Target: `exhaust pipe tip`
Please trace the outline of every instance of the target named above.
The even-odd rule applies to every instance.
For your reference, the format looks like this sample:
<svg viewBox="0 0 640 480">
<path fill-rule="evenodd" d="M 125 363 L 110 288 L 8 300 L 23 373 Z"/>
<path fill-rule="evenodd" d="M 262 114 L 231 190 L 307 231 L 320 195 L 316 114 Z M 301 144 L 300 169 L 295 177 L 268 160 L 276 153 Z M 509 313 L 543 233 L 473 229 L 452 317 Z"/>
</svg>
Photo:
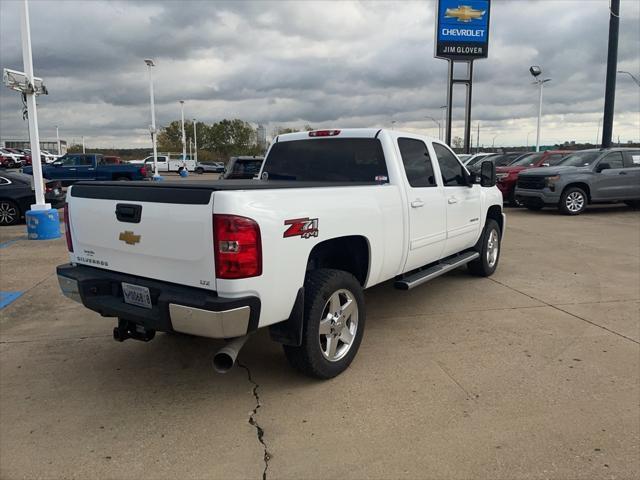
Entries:
<svg viewBox="0 0 640 480">
<path fill-rule="evenodd" d="M 239 352 L 248 338 L 248 334 L 244 336 L 235 338 L 231 340 L 221 349 L 214 355 L 213 362 L 214 370 L 218 373 L 223 374 L 232 369 L 236 362 Z"/>
<path fill-rule="evenodd" d="M 236 359 L 235 356 L 227 352 L 221 350 L 214 355 L 213 363 L 214 369 L 217 373 L 224 374 L 233 368 Z"/>
</svg>

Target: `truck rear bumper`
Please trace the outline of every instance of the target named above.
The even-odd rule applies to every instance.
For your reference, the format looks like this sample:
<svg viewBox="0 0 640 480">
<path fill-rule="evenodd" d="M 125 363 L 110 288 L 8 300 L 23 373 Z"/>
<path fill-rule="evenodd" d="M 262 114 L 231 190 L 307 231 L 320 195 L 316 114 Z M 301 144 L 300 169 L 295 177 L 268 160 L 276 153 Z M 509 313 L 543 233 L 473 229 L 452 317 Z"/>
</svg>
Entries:
<svg viewBox="0 0 640 480">
<path fill-rule="evenodd" d="M 86 266 L 75 266 L 71 264 L 57 266 L 58 279 L 63 295 L 104 316 L 122 318 L 156 331 L 174 331 L 194 335 L 213 338 L 230 338 L 245 335 L 257 329 L 260 312 L 261 303 L 259 298 L 252 296 L 237 298 L 223 298 L 218 296 L 216 292 L 158 281 Z M 148 287 L 153 307 L 146 308 L 124 303 L 121 282 Z"/>
</svg>

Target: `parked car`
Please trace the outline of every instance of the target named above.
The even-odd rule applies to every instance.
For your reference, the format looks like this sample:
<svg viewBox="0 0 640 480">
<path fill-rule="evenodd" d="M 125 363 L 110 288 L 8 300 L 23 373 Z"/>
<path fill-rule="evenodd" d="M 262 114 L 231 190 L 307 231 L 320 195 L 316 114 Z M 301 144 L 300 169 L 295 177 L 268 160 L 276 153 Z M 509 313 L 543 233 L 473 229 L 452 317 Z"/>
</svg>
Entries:
<svg viewBox="0 0 640 480">
<path fill-rule="evenodd" d="M 511 206 L 520 206 L 515 196 L 515 190 L 518 174 L 526 169 L 557 165 L 568 155 L 574 151 L 556 150 L 550 150 L 542 152 L 534 152 L 525 154 L 509 165 L 496 167 L 497 186 L 501 190 L 504 200 L 509 202 Z"/>
<path fill-rule="evenodd" d="M 20 155 L 13 153 L 6 149 L 2 148 L 0 151 L 0 166 L 4 168 L 20 168 L 23 164 L 23 162 Z"/>
<path fill-rule="evenodd" d="M 103 315 L 119 318 L 113 338 L 150 341 L 158 330 L 231 340 L 213 359 L 218 372 L 230 369 L 247 335 L 269 325 L 272 339 L 282 343 L 289 363 L 306 374 L 320 378 L 335 377 L 347 368 L 356 355 L 365 327 L 364 289 L 394 278 L 397 289 L 409 290 L 465 263 L 473 275 L 490 276 L 496 270 L 505 223 L 500 192 L 495 186 L 495 167 L 485 161 L 480 176 L 470 175 L 447 144 L 424 136 L 387 129 L 351 129 L 302 132 L 280 135 L 271 146 L 262 167 L 262 180 L 223 180 L 207 182 L 165 182 L 161 185 L 83 182 L 69 188 L 65 216 L 70 263 L 56 268 L 61 288 L 66 296 Z"/>
<path fill-rule="evenodd" d="M 468 160 L 475 154 L 458 154 L 457 156 L 462 163 L 465 164 L 466 160 Z"/>
<path fill-rule="evenodd" d="M 253 179 L 258 177 L 264 158 L 260 156 L 239 156 L 237 157 L 231 157 L 227 165 L 221 178 L 224 179 Z"/>
<path fill-rule="evenodd" d="M 31 185 L 33 180 L 31 176 L 17 172 L 2 172 L 0 175 L 0 225 L 12 225 L 18 223 L 24 218 L 25 212 L 29 210 L 31 205 L 35 203 L 35 194 Z M 52 205 L 52 208 L 60 208 L 64 205 L 65 194 L 59 181 L 45 180 L 45 200 Z"/>
<path fill-rule="evenodd" d="M 492 155 L 484 157 L 480 162 L 477 162 L 472 165 L 467 164 L 466 166 L 469 171 L 473 173 L 478 173 L 481 163 L 485 161 L 490 161 L 497 167 L 505 166 L 509 165 L 527 153 L 523 152 L 506 152 Z"/>
<path fill-rule="evenodd" d="M 486 158 L 490 156 L 496 155 L 495 153 L 481 152 L 473 155 L 467 159 L 463 161 L 463 163 L 468 169 L 476 163 L 480 162 L 485 158 Z"/>
<path fill-rule="evenodd" d="M 196 161 L 189 158 L 185 160 L 172 158 L 168 155 L 157 155 L 158 172 L 179 172 L 185 167 L 189 172 L 193 172 L 196 167 Z M 140 161 L 136 160 L 128 162 L 134 164 L 146 164 L 151 166 L 151 170 L 153 170 L 154 160 L 154 156 L 149 156 Z"/>
<path fill-rule="evenodd" d="M 102 155 L 98 154 L 68 154 L 51 164 L 42 166 L 43 175 L 48 178 L 61 181 L 64 186 L 70 185 L 81 180 L 143 180 L 147 178 L 149 173 L 147 165 L 111 164 L 106 164 Z M 23 172 L 32 175 L 32 167 L 24 167 Z"/>
<path fill-rule="evenodd" d="M 583 212 L 589 204 L 623 202 L 633 207 L 640 207 L 640 149 L 628 148 L 610 148 L 606 149 L 592 149 L 575 152 L 568 156 L 555 167 L 542 167 L 524 171 L 519 174 L 515 194 L 517 199 L 526 207 L 532 210 L 539 210 L 546 206 L 554 206 L 566 215 L 577 215 Z"/>
<path fill-rule="evenodd" d="M 25 150 L 13 148 L 7 148 L 8 151 L 22 155 L 21 159 L 24 166 L 25 165 L 31 165 L 32 161 L 30 153 L 26 152 Z"/>
<path fill-rule="evenodd" d="M 202 174 L 206 172 L 219 173 L 224 172 L 224 163 L 220 162 L 199 162 L 196 164 L 195 173 Z"/>
</svg>

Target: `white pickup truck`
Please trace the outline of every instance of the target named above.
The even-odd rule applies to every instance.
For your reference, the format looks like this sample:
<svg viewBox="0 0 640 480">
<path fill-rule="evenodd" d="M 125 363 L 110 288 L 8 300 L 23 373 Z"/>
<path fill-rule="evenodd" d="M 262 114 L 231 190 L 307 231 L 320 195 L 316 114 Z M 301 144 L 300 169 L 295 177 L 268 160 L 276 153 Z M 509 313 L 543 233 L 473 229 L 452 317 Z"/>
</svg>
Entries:
<svg viewBox="0 0 640 480">
<path fill-rule="evenodd" d="M 294 133 L 278 136 L 269 149 L 258 180 L 228 180 L 205 182 L 80 182 L 68 189 L 65 216 L 70 263 L 56 268 L 62 293 L 104 316 L 119 318 L 113 337 L 151 340 L 157 330 L 231 340 L 213 359 L 218 372 L 231 368 L 247 335 L 269 325 L 271 338 L 283 344 L 286 357 L 298 370 L 317 378 L 330 378 L 344 371 L 354 358 L 364 335 L 365 320 L 364 289 L 394 278 L 397 289 L 410 289 L 466 263 L 473 275 L 490 276 L 497 267 L 505 222 L 500 191 L 495 187 L 495 168 L 487 161 L 478 176 L 469 174 L 446 144 L 420 135 L 384 129 L 345 129 Z"/>
<path fill-rule="evenodd" d="M 177 159 L 173 158 L 166 154 L 159 154 L 157 157 L 158 172 L 178 172 L 185 168 L 190 172 L 196 171 L 196 161 L 192 159 L 188 158 L 184 160 L 181 158 Z M 133 160 L 128 163 L 141 164 L 147 164 L 153 166 L 154 162 L 154 156 L 149 156 L 142 160 Z"/>
</svg>

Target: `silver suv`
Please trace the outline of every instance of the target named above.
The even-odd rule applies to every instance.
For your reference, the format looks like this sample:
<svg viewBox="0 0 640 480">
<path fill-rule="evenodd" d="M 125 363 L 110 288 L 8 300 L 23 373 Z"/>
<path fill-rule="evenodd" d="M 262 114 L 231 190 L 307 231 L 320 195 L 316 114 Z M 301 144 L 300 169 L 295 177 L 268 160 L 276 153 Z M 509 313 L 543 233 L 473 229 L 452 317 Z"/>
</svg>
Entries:
<svg viewBox="0 0 640 480">
<path fill-rule="evenodd" d="M 546 206 L 556 206 L 563 213 L 569 215 L 577 215 L 583 212 L 588 204 L 624 202 L 635 208 L 640 207 L 640 148 L 610 148 L 608 149 L 594 149 L 578 151 L 568 156 L 558 166 L 538 168 L 524 171 L 519 174 L 515 194 L 518 201 L 531 210 L 539 210 Z"/>
</svg>

